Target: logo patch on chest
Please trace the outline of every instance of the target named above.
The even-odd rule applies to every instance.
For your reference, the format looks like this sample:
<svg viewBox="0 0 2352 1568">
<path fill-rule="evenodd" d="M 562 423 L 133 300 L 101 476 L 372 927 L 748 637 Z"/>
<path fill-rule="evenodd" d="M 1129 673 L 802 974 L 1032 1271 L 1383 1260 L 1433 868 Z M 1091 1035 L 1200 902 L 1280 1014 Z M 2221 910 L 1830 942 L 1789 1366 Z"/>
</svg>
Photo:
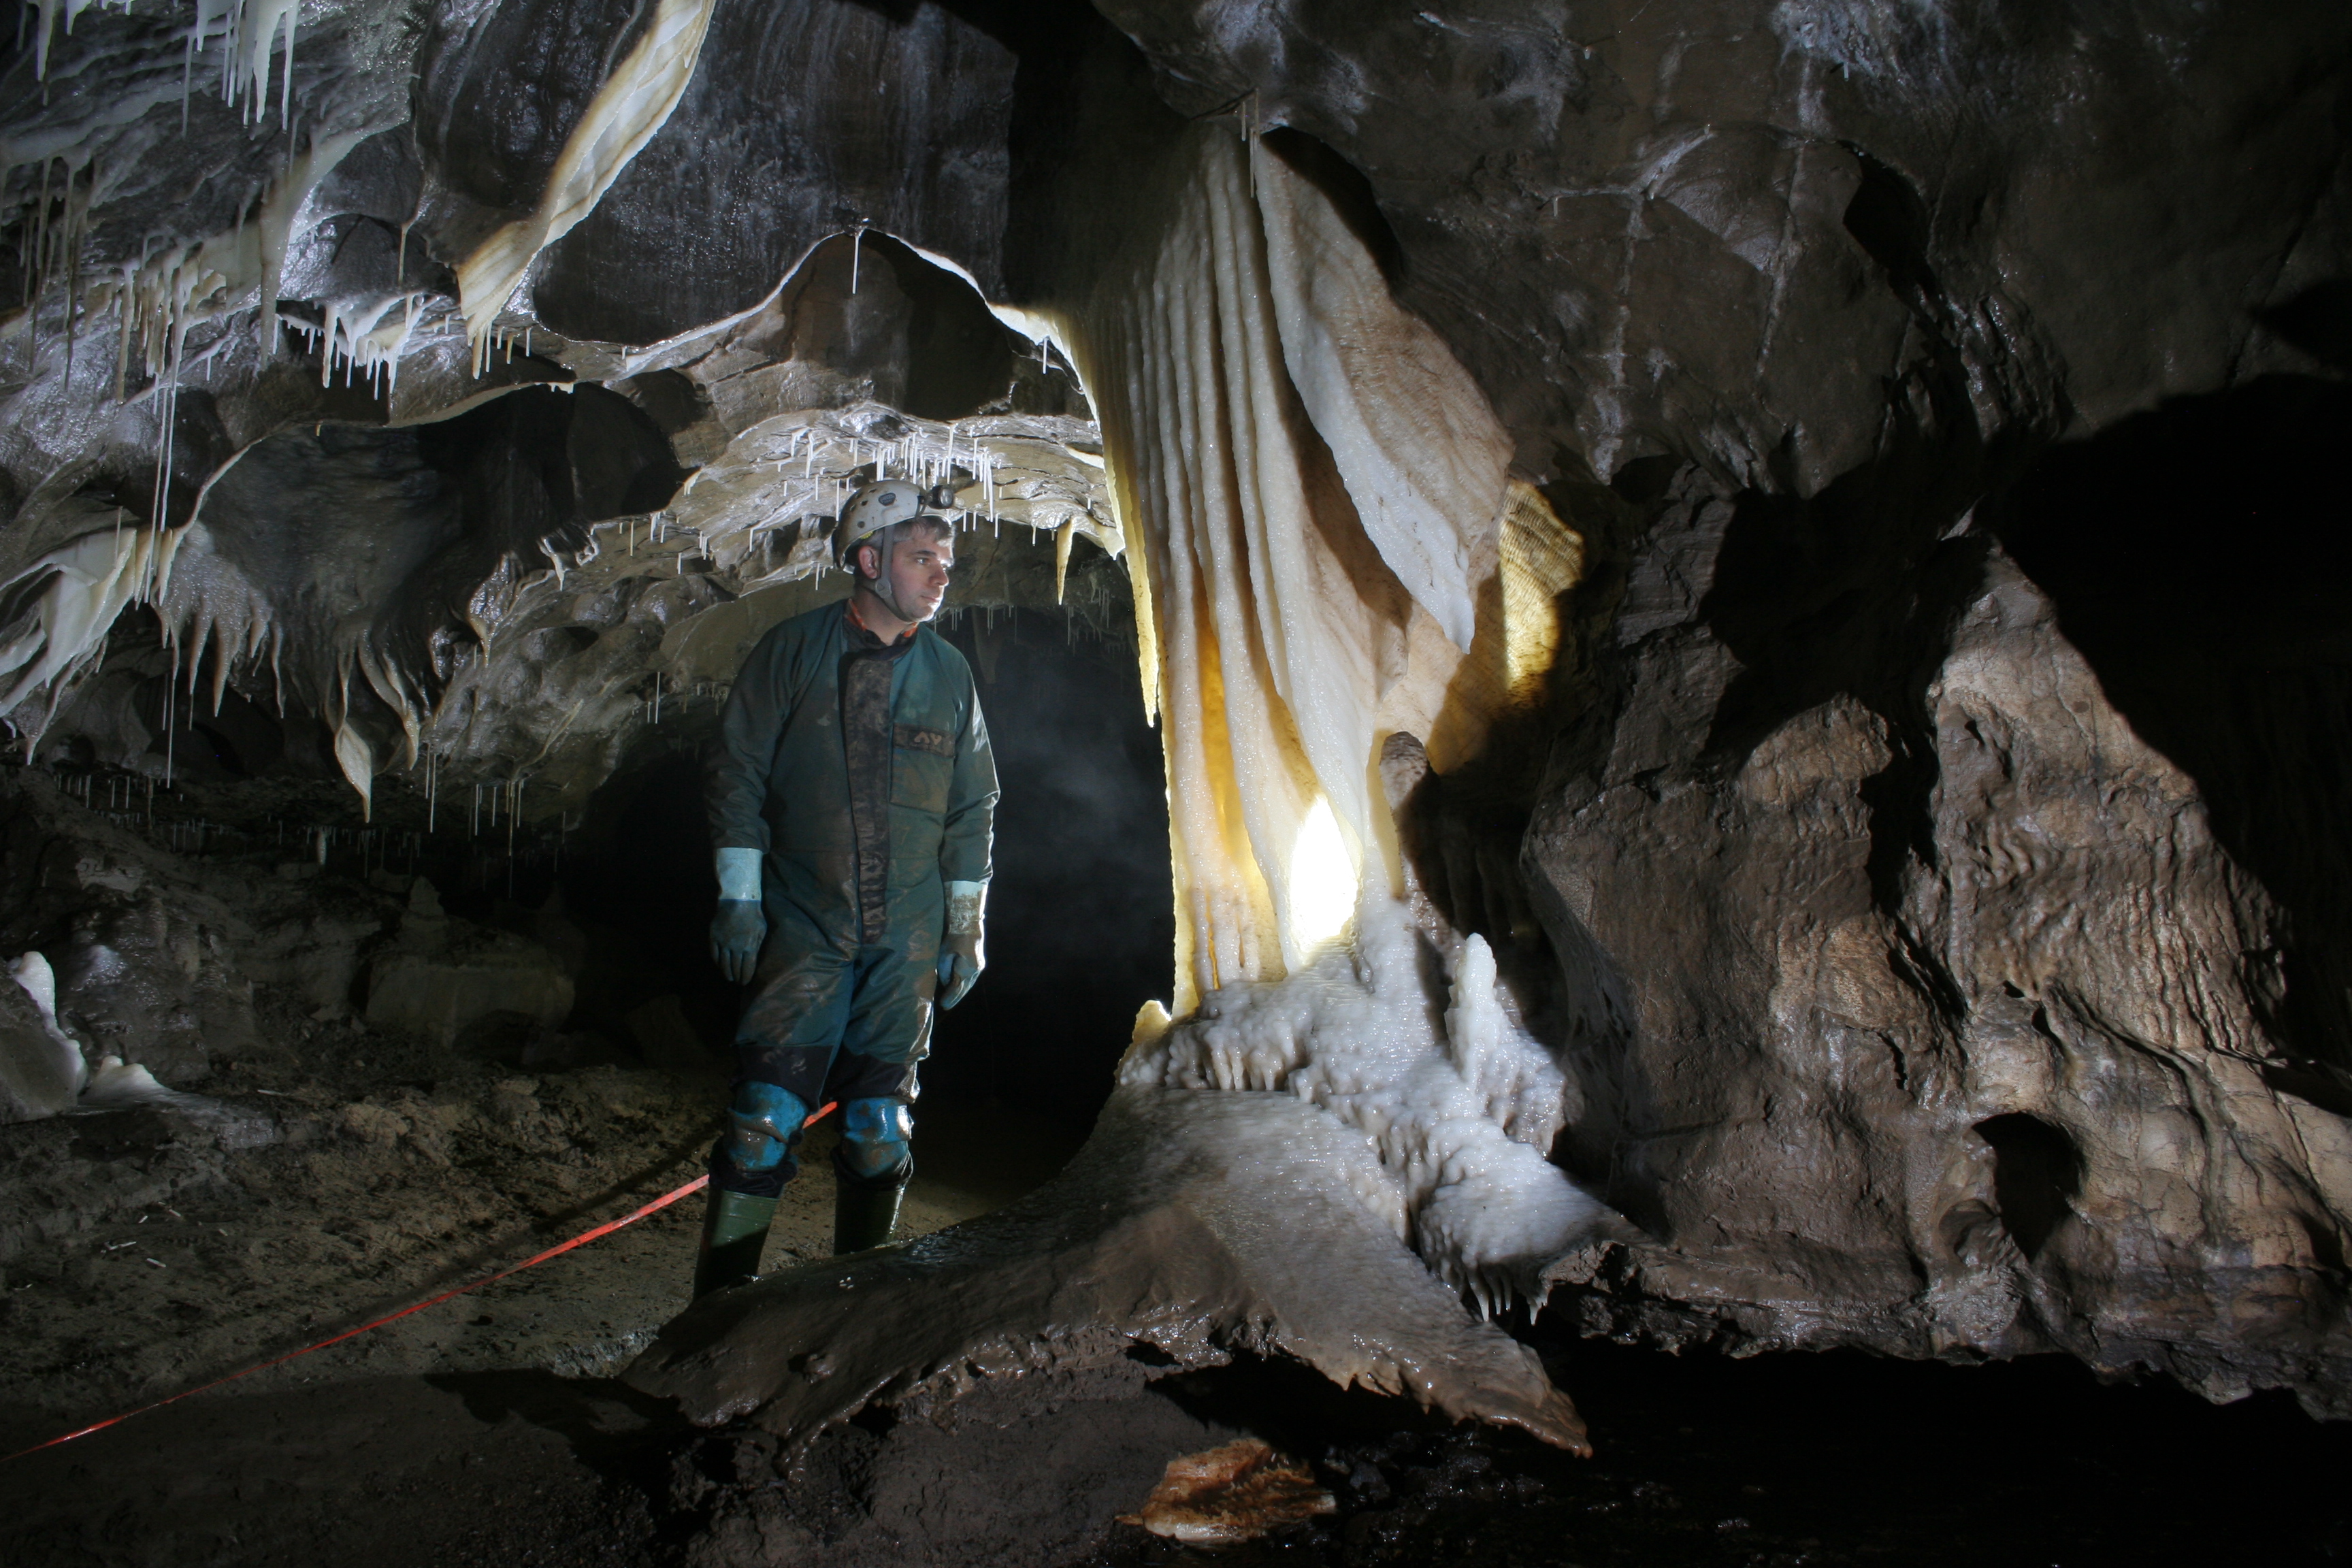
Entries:
<svg viewBox="0 0 2352 1568">
<path fill-rule="evenodd" d="M 955 755 L 954 737 L 943 731 L 898 723 L 895 728 L 895 742 L 898 746 L 926 754 L 951 758 Z"/>
</svg>

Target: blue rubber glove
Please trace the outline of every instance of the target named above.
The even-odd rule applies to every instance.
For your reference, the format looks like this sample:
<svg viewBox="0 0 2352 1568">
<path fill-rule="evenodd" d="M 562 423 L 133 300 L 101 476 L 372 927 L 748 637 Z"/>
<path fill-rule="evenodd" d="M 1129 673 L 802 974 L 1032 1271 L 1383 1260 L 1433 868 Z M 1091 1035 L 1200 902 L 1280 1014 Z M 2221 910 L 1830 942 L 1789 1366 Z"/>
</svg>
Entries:
<svg viewBox="0 0 2352 1568">
<path fill-rule="evenodd" d="M 751 982 L 768 929 L 760 902 L 748 900 L 720 900 L 710 930 L 711 952 L 714 962 L 729 980 L 740 984 Z"/>
<path fill-rule="evenodd" d="M 950 880 L 946 884 L 948 914 L 938 973 L 940 1007 L 952 1008 L 965 996 L 985 966 L 982 933 L 986 883 Z"/>
<path fill-rule="evenodd" d="M 711 951 L 714 963 L 730 981 L 744 984 L 751 980 L 768 928 L 760 900 L 760 852 L 754 848 L 719 848 L 716 858 L 721 895 L 710 931 Z"/>
</svg>

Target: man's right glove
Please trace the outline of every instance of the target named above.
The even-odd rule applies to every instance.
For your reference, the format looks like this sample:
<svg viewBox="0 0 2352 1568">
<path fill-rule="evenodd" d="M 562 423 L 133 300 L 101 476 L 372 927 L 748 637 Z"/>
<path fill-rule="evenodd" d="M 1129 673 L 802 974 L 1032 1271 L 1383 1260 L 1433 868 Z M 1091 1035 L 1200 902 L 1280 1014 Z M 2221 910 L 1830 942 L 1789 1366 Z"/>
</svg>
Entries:
<svg viewBox="0 0 2352 1568">
<path fill-rule="evenodd" d="M 940 1005 L 950 1009 L 965 996 L 985 965 L 982 930 L 987 883 L 950 880 L 946 885 L 948 912 L 939 966 Z"/>
<path fill-rule="evenodd" d="M 768 930 L 760 898 L 760 851 L 750 848 L 721 848 L 717 851 L 717 866 L 721 895 L 710 930 L 711 953 L 715 963 L 729 981 L 742 984 L 751 982 Z"/>
</svg>

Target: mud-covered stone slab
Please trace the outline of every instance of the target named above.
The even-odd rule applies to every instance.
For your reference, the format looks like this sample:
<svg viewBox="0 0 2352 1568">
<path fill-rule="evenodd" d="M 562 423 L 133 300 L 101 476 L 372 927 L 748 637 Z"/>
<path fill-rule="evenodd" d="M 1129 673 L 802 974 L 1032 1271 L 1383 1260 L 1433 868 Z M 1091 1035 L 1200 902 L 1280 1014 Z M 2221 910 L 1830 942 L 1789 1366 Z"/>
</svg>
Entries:
<svg viewBox="0 0 2352 1568">
<path fill-rule="evenodd" d="M 1002 1211 L 906 1245 L 802 1266 L 706 1299 L 670 1324 L 625 1375 L 633 1387 L 678 1399 L 691 1418 L 709 1425 L 743 1417 L 796 1441 L 876 1402 L 919 1411 L 995 1377 L 1113 1361 L 1145 1344 L 1182 1366 L 1213 1364 L 1237 1350 L 1289 1354 L 1342 1384 L 1407 1396 L 1444 1415 L 1519 1427 L 1552 1445 L 1583 1452 L 1586 1434 L 1570 1399 L 1550 1384 L 1534 1354 L 1464 1307 L 1356 1196 L 1355 1180 L 1377 1181 L 1370 1140 L 1286 1094 L 1129 1089 L 1115 1093 L 1087 1146 L 1055 1182 Z"/>
</svg>

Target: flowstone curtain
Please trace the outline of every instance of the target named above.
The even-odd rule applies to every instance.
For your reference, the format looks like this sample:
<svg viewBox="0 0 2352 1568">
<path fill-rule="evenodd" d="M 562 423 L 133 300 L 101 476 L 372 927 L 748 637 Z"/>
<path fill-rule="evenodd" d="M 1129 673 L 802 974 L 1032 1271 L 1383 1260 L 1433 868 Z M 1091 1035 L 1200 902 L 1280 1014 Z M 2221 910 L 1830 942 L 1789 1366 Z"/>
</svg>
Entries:
<svg viewBox="0 0 2352 1568">
<path fill-rule="evenodd" d="M 1381 741 L 1394 729 L 1429 734 L 1461 673 L 1496 574 L 1504 515 L 1533 495 L 1508 480 L 1509 443 L 1475 385 L 1431 329 L 1395 303 L 1377 263 L 1328 195 L 1259 140 L 1210 121 L 1192 127 L 1150 188 L 1126 194 L 1128 242 L 1090 269 L 1091 291 L 1050 320 L 1092 396 L 1133 562 L 1147 683 L 1164 726 L 1178 906 L 1177 1015 L 1222 984 L 1287 974 L 1345 924 L 1369 874 L 1377 892 L 1395 885 L 1394 844 L 1373 776 Z"/>
</svg>

